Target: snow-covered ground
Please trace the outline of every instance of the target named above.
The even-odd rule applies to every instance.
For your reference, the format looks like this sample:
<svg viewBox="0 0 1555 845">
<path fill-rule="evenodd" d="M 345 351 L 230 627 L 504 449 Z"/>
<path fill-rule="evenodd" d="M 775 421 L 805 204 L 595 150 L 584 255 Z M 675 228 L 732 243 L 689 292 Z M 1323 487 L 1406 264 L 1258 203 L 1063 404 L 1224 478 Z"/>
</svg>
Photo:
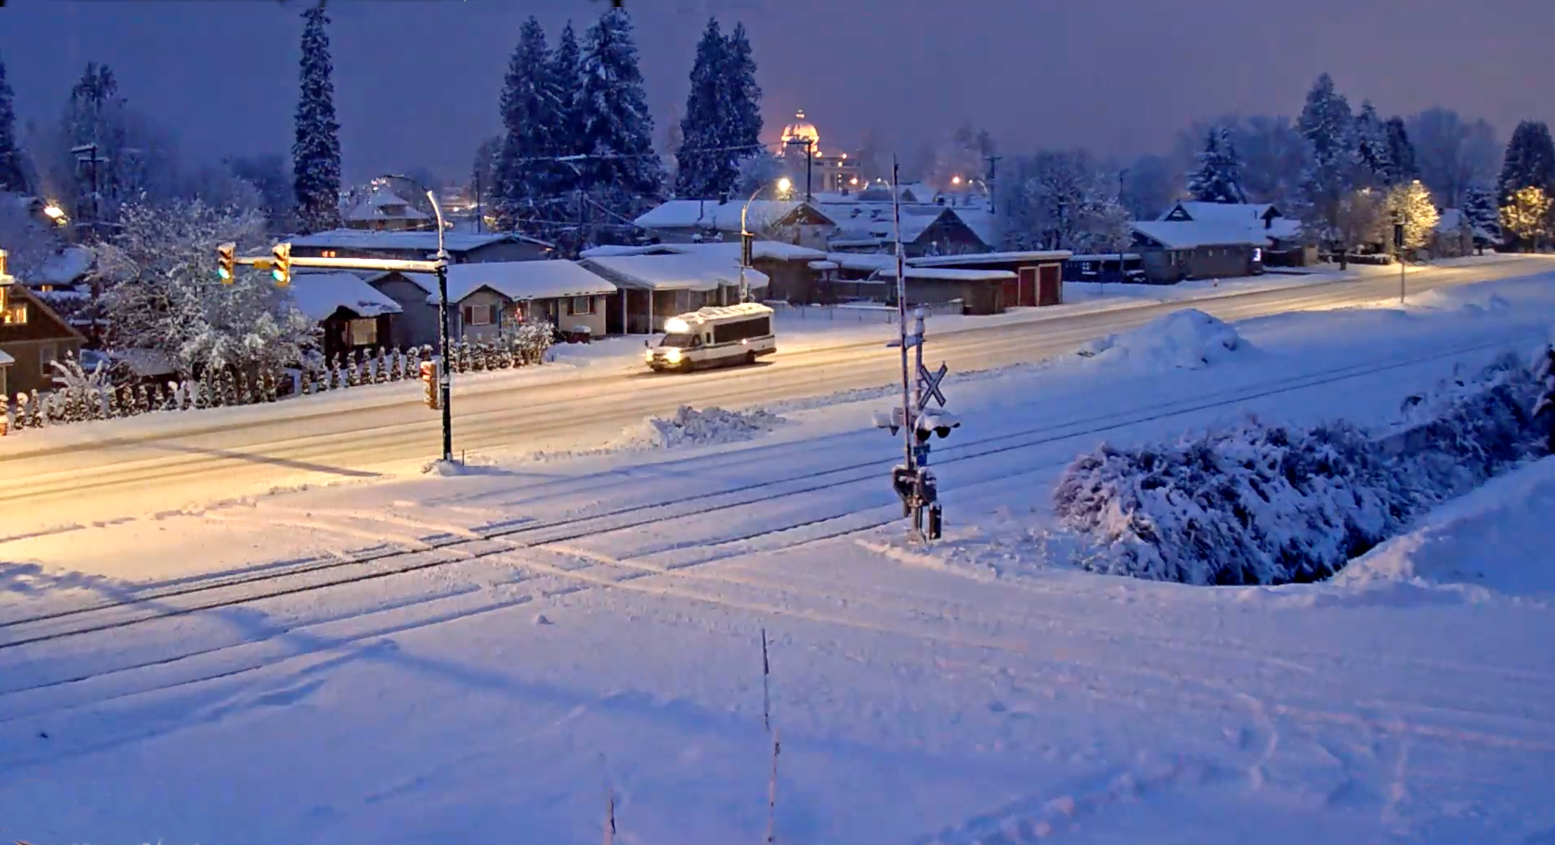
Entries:
<svg viewBox="0 0 1555 845">
<path fill-rule="evenodd" d="M 892 398 L 878 391 L 671 415 L 596 442 L 579 432 L 576 460 L 493 462 L 368 486 L 319 489 L 0 543 L 0 827 L 30 842 L 269 842 L 598 841 L 611 789 L 620 843 L 751 842 L 765 833 L 772 739 L 763 728 L 762 631 L 769 641 L 771 722 L 778 731 L 777 842 L 925 843 L 1555 842 L 1555 610 L 1542 559 L 1555 473 L 1541 461 L 1445 508 L 1324 585 L 1198 589 L 1083 573 L 1062 563 L 1050 509 L 1051 485 L 1071 458 L 1105 440 L 1126 446 L 1253 415 L 1300 425 L 1338 418 L 1382 426 L 1398 418 L 1402 399 L 1509 347 L 1531 351 L 1555 319 L 1555 278 L 1542 277 L 1456 289 L 1418 305 L 1290 314 L 1222 324 L 1184 312 L 1047 363 L 952 376 L 944 387 L 964 427 L 934 445 L 948 538 L 930 549 L 909 547 L 885 474 L 901 444 L 868 423 Z"/>
</svg>

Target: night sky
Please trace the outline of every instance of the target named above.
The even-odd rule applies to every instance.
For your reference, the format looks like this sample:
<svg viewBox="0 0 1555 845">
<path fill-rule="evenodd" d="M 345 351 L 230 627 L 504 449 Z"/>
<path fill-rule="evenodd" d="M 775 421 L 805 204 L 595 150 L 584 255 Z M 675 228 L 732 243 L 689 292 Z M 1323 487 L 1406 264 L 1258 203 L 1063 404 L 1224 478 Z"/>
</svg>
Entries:
<svg viewBox="0 0 1555 845">
<path fill-rule="evenodd" d="M 1082 144 L 1102 153 L 1164 152 L 1176 131 L 1194 117 L 1231 112 L 1295 114 L 1314 76 L 1326 69 L 1355 105 L 1369 96 L 1384 114 L 1409 113 L 1437 104 L 1492 121 L 1505 137 L 1520 118 L 1555 119 L 1547 83 L 1555 74 L 1555 55 L 1546 42 L 1555 28 L 1555 2 L 1542 0 L 700 0 L 626 0 L 635 17 L 658 143 L 673 110 L 683 101 L 694 45 L 710 12 L 750 29 L 764 91 L 767 134 L 775 136 L 796 108 L 805 108 L 822 133 L 822 147 L 852 146 L 871 127 L 907 158 L 928 138 L 945 137 L 964 119 L 989 128 L 1005 153 Z M 10 0 L 0 14 L 0 54 L 17 94 L 19 120 L 57 118 L 70 86 L 90 59 L 112 65 L 129 100 L 179 132 L 186 158 L 290 150 L 302 3 L 267 0 Z M 496 131 L 500 80 L 523 18 L 535 14 L 553 39 L 568 16 L 581 32 L 604 5 L 598 0 L 333 0 L 328 6 L 346 173 L 351 179 L 421 165 L 454 177 L 466 175 L 477 142 Z"/>
</svg>

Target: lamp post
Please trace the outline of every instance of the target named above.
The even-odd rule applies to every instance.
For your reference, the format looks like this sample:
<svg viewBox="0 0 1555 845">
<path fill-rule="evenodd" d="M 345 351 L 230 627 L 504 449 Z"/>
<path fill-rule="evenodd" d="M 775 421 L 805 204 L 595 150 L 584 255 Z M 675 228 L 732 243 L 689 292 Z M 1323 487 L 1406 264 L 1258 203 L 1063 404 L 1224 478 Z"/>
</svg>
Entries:
<svg viewBox="0 0 1555 845">
<path fill-rule="evenodd" d="M 426 194 L 432 205 L 438 226 L 438 249 L 433 259 L 436 263 L 436 273 L 438 281 L 439 304 L 439 384 L 442 421 L 442 458 L 444 462 L 451 462 L 452 454 L 451 423 L 451 388 L 449 380 L 449 317 L 447 279 L 446 270 L 449 257 L 444 245 L 445 226 L 440 207 L 433 192 L 428 190 Z"/>
<path fill-rule="evenodd" d="M 753 234 L 747 230 L 748 209 L 757 196 L 769 186 L 763 185 L 755 190 L 741 208 L 741 253 L 739 271 L 740 302 L 750 302 L 750 294 L 746 277 L 746 270 L 751 264 L 753 249 Z M 778 180 L 774 185 L 780 193 L 787 193 L 793 184 L 786 176 Z"/>
</svg>

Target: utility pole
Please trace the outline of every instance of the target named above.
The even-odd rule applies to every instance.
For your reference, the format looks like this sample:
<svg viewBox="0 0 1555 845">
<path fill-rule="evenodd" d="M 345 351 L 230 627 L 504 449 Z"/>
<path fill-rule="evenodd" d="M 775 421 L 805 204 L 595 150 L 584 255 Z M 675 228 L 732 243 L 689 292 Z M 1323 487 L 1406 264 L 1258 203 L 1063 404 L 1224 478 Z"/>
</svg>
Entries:
<svg viewBox="0 0 1555 845">
<path fill-rule="evenodd" d="M 89 243 L 100 240 L 100 201 L 99 164 L 108 162 L 108 158 L 101 156 L 98 143 L 92 142 L 72 148 L 72 154 L 76 155 L 77 167 L 87 165 L 91 187 L 91 220 L 87 223 L 78 222 L 77 227 L 86 229 Z M 86 314 L 91 322 L 88 334 L 92 346 L 96 347 L 101 345 L 100 317 L 102 289 L 97 273 L 91 275 L 91 302 Z"/>
<path fill-rule="evenodd" d="M 989 155 L 984 158 L 989 163 L 988 172 L 988 177 L 986 181 L 989 193 L 989 210 L 991 214 L 996 213 L 996 193 L 995 189 L 996 181 L 996 171 L 997 163 L 1003 156 Z"/>
</svg>

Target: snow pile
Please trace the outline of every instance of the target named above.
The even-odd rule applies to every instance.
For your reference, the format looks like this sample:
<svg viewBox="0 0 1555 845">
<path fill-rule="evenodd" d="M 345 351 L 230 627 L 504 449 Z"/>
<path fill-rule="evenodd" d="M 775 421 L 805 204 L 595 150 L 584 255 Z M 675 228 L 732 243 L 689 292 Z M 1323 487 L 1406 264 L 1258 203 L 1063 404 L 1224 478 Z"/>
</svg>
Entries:
<svg viewBox="0 0 1555 845">
<path fill-rule="evenodd" d="M 1408 303 L 1414 307 L 1450 311 L 1460 311 L 1472 314 L 1498 314 L 1508 312 L 1512 307 L 1511 303 L 1498 293 L 1486 293 L 1471 286 L 1457 289 L 1437 288 L 1409 297 Z"/>
<path fill-rule="evenodd" d="M 616 445 L 623 447 L 648 448 L 671 448 L 741 442 L 753 439 L 783 424 L 783 418 L 763 410 L 731 411 L 713 407 L 700 410 L 682 405 L 670 418 L 655 417 L 647 419 L 637 429 L 629 429 Z"/>
<path fill-rule="evenodd" d="M 1548 549 L 1555 544 L 1555 524 L 1547 517 L 1555 505 L 1555 461 L 1544 460 L 1512 472 L 1432 511 L 1407 533 L 1389 540 L 1349 565 L 1334 580 L 1335 584 L 1367 587 L 1397 583 L 1426 587 L 1472 588 L 1514 595 L 1555 594 L 1555 568 L 1549 564 Z"/>
<path fill-rule="evenodd" d="M 1195 309 L 1186 309 L 1156 319 L 1136 329 L 1108 336 L 1088 343 L 1075 352 L 1079 356 L 1112 365 L 1127 363 L 1144 370 L 1197 369 L 1231 358 L 1234 354 L 1252 349 L 1232 327 L 1218 319 Z"/>
<path fill-rule="evenodd" d="M 1412 517 L 1437 503 L 1473 488 L 1504 468 L 1531 455 L 1540 436 L 1525 413 L 1538 390 L 1530 366 L 1510 353 L 1497 360 L 1471 381 L 1450 382 L 1437 394 L 1411 404 L 1416 423 L 1381 440 L 1344 423 L 1306 430 L 1262 425 L 1253 419 L 1241 427 L 1170 443 L 1119 451 L 1105 445 L 1073 461 L 1054 491 L 1055 513 L 1065 527 L 1083 535 L 1094 548 L 1077 563 L 1094 571 L 1199 585 L 1307 582 L 1328 577 L 1396 532 Z"/>
</svg>

